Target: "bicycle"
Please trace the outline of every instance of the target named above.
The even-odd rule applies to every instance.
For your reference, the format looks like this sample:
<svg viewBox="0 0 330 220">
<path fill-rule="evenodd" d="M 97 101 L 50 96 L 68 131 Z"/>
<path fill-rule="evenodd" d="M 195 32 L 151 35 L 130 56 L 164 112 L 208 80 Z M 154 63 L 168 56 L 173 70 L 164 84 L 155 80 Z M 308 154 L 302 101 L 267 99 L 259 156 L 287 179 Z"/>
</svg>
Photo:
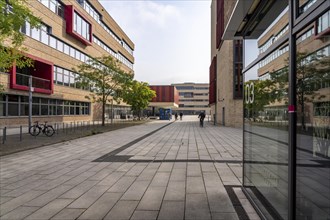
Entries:
<svg viewBox="0 0 330 220">
<path fill-rule="evenodd" d="M 41 130 L 46 136 L 51 137 L 55 132 L 55 130 L 52 125 L 47 125 L 47 122 L 44 123 L 46 124 L 39 124 L 39 122 L 37 121 L 33 123 L 36 123 L 30 127 L 29 132 L 32 136 L 38 136 L 40 134 Z"/>
</svg>

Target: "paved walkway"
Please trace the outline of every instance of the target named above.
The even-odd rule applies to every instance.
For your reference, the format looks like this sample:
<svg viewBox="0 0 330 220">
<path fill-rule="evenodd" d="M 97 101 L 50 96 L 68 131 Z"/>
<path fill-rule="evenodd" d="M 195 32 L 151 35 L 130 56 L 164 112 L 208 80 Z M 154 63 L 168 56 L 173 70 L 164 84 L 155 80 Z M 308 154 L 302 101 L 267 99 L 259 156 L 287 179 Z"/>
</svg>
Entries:
<svg viewBox="0 0 330 220">
<path fill-rule="evenodd" d="M 166 121 L 158 121 L 92 136 L 0 157 L 0 219 L 61 219 L 111 219 L 115 220 L 128 219 L 134 220 L 163 219 L 173 220 L 186 219 L 206 220 L 211 219 L 259 219 L 255 212 L 240 189 L 242 178 L 242 131 L 239 129 L 216 127 L 206 122 L 206 126 L 202 129 L 198 125 L 197 117 L 184 117 L 183 121 L 177 121 L 173 123 Z"/>
</svg>

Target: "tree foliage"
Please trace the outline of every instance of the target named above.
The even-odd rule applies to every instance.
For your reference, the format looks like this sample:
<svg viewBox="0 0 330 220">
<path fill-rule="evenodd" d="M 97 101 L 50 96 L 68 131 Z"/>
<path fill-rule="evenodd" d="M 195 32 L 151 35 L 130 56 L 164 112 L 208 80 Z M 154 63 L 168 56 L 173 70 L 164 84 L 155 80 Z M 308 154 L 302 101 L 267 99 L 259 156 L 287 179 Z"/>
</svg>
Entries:
<svg viewBox="0 0 330 220">
<path fill-rule="evenodd" d="M 20 32 L 21 27 L 26 24 L 24 22 L 29 22 L 32 28 L 39 28 L 41 24 L 40 18 L 34 16 L 30 10 L 26 5 L 27 0 L 0 0 L 0 9 L 2 13 L 0 13 L 0 70 L 7 71 L 15 62 L 15 65 L 21 68 L 27 66 L 32 66 L 33 62 L 29 59 L 23 57 L 25 56 L 21 54 L 20 50 L 26 51 L 26 48 L 21 48 L 24 40 L 24 34 Z"/>
<path fill-rule="evenodd" d="M 127 87 L 123 89 L 122 94 L 123 101 L 130 105 L 132 109 L 138 116 L 140 120 L 141 114 L 141 110 L 146 109 L 144 108 L 148 107 L 150 100 L 156 96 L 156 95 L 155 91 L 151 90 L 147 82 L 140 82 L 136 80 L 132 80 L 125 86 Z"/>
<path fill-rule="evenodd" d="M 112 100 L 120 101 L 120 95 L 123 88 L 133 79 L 133 75 L 127 73 L 120 68 L 118 59 L 116 60 L 110 56 L 103 56 L 101 57 L 89 59 L 86 63 L 83 63 L 77 67 L 79 68 L 73 70 L 79 73 L 78 79 L 77 79 L 80 87 L 86 87 L 90 88 L 91 92 L 86 98 L 93 102 L 102 103 L 102 124 L 104 127 L 105 117 L 105 107 L 107 102 Z"/>
<path fill-rule="evenodd" d="M 305 127 L 305 106 L 306 102 L 311 102 L 325 97 L 320 93 L 319 86 L 322 82 L 329 85 L 330 83 L 330 56 L 325 56 L 320 53 L 309 54 L 306 52 L 297 52 L 296 83 L 296 88 L 297 104 L 300 115 L 300 119 L 303 130 Z M 252 80 L 245 83 L 246 84 L 254 83 L 254 103 L 245 104 L 245 108 L 256 117 L 259 111 L 263 111 L 265 107 L 269 106 L 273 103 L 277 102 L 288 103 L 288 64 L 289 60 L 286 60 L 287 66 L 279 71 L 273 71 L 269 73 L 269 79 L 263 80 Z"/>
<path fill-rule="evenodd" d="M 0 71 L 5 72 L 9 70 L 13 66 L 14 62 L 16 66 L 20 68 L 33 66 L 33 61 L 22 54 L 21 51 L 26 51 L 27 49 L 21 47 L 23 43 L 24 39 L 24 34 L 20 32 L 21 27 L 27 22 L 31 23 L 31 28 L 37 28 L 41 25 L 41 20 L 32 14 L 30 10 L 26 5 L 26 0 L 0 0 L 0 60 Z M 2 94 L 4 90 L 4 85 L 0 83 L 0 94 Z"/>
</svg>

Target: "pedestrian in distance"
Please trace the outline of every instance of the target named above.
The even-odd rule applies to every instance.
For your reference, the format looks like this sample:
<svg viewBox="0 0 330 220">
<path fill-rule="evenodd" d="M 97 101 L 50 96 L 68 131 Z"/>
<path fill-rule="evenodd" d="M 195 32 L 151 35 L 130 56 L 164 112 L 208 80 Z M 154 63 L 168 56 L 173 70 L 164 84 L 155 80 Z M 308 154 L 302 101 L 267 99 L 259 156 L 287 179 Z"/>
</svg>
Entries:
<svg viewBox="0 0 330 220">
<path fill-rule="evenodd" d="M 180 120 L 182 120 L 183 114 L 181 111 L 180 116 Z"/>
<path fill-rule="evenodd" d="M 176 112 L 175 114 L 175 120 L 179 119 L 178 118 L 178 114 Z"/>
<path fill-rule="evenodd" d="M 199 115 L 198 117 L 200 120 L 200 127 L 203 127 L 204 120 L 206 116 L 203 110 Z"/>
</svg>

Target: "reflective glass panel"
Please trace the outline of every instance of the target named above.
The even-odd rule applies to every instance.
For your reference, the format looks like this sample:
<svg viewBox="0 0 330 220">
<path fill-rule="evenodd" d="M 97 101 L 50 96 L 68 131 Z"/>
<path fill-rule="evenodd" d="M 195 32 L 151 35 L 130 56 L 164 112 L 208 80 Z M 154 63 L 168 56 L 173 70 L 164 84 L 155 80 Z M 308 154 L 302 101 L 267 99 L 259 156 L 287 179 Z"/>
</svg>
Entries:
<svg viewBox="0 0 330 220">
<path fill-rule="evenodd" d="M 319 38 L 311 37 L 302 42 L 297 41 L 297 63 L 296 80 L 297 92 L 296 91 L 297 107 L 297 177 L 296 186 L 297 190 L 296 194 L 297 210 L 297 219 L 309 219 L 326 220 L 330 219 L 330 121 L 330 58 L 329 54 L 330 48 L 330 38 Z"/>
<path fill-rule="evenodd" d="M 244 184 L 246 190 L 268 219 L 288 219 L 288 117 L 288 64 L 287 53 L 283 53 L 273 60 L 269 60 L 262 65 L 256 64 L 251 69 L 244 73 L 244 85 L 243 87 L 244 97 Z M 250 57 L 256 57 L 259 51 L 258 46 L 261 42 L 259 38 L 258 42 L 246 42 L 244 54 L 246 60 L 250 60 Z"/>
</svg>

